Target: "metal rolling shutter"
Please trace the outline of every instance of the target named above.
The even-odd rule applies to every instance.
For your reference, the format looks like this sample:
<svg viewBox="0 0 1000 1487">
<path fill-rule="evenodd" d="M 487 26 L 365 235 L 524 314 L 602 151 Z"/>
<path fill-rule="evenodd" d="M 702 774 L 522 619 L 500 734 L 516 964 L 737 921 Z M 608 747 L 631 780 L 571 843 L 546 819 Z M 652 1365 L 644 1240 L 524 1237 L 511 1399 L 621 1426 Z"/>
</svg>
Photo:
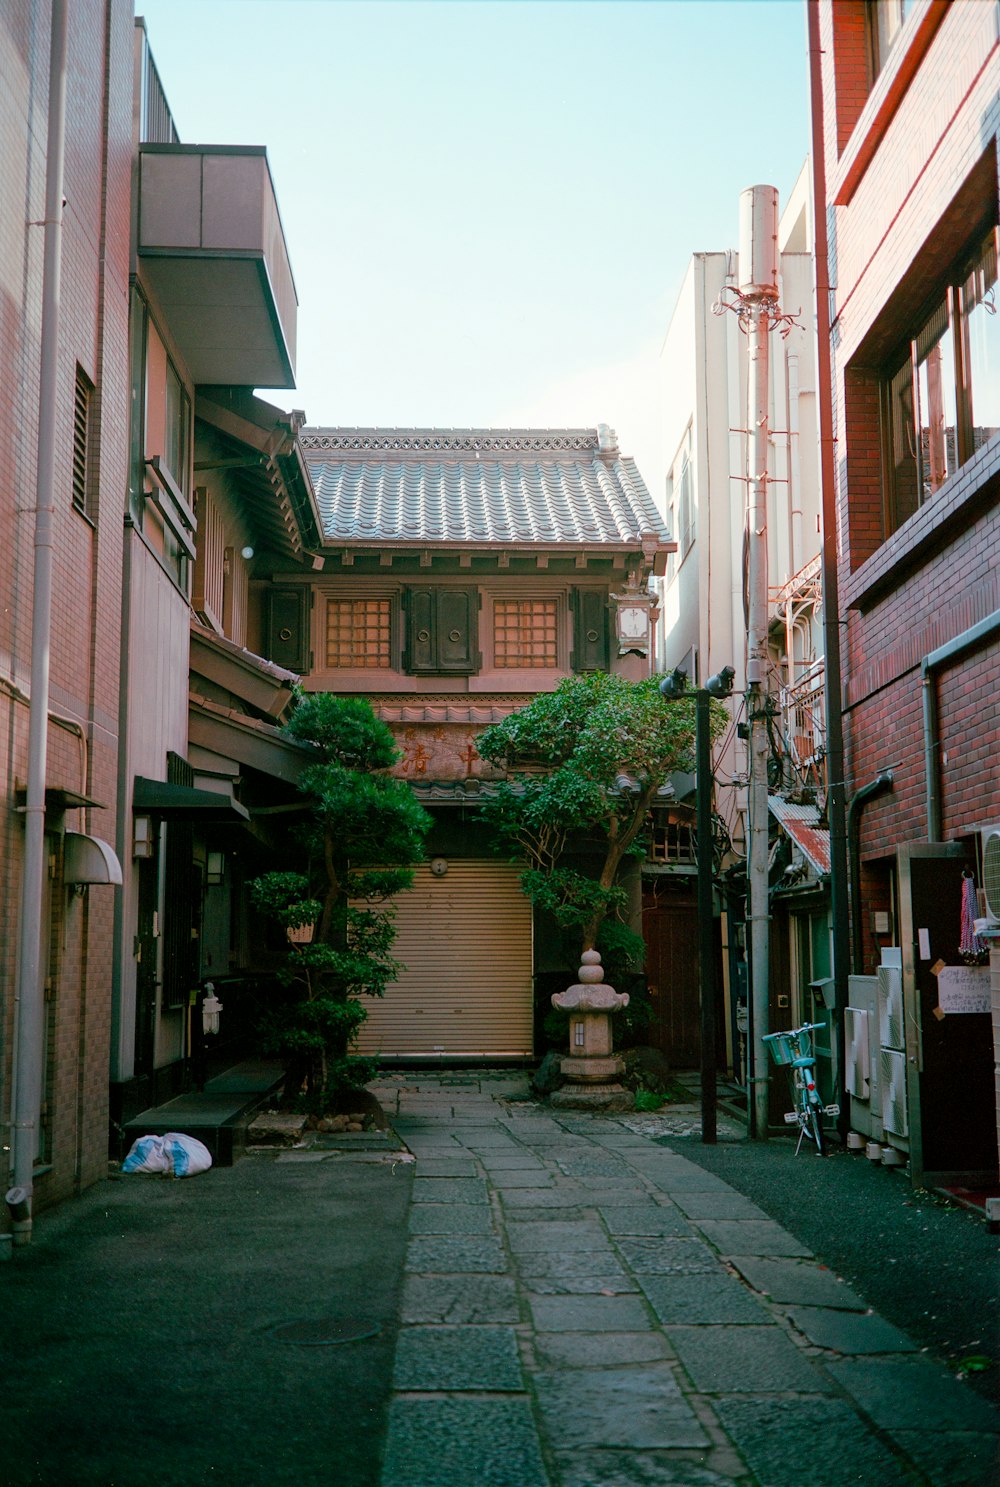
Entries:
<svg viewBox="0 0 1000 1487">
<path fill-rule="evenodd" d="M 388 988 L 384 998 L 367 1000 L 368 1014 L 356 1051 L 389 1057 L 408 1055 L 465 1056 L 528 1055 L 532 1054 L 532 908 L 518 886 L 518 869 L 500 862 L 451 860 L 446 875 L 436 878 L 425 863 L 417 868 L 413 889 L 395 899 L 397 937 L 392 954 L 407 966 L 399 980 Z"/>
</svg>

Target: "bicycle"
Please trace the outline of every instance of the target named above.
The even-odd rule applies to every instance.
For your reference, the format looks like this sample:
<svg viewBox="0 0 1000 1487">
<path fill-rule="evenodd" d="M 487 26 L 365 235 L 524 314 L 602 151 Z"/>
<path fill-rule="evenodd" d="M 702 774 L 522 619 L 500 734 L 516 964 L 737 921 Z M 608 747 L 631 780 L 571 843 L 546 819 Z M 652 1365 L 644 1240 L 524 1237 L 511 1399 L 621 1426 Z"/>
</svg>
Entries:
<svg viewBox="0 0 1000 1487">
<path fill-rule="evenodd" d="M 812 1032 L 825 1026 L 821 1024 L 805 1024 L 798 1028 L 765 1035 L 762 1041 L 768 1045 L 775 1065 L 791 1068 L 795 1109 L 784 1114 L 785 1124 L 798 1124 L 799 1133 L 795 1155 L 799 1153 L 804 1137 L 814 1143 L 818 1155 L 825 1155 L 824 1116 L 833 1118 L 839 1115 L 840 1108 L 838 1104 L 823 1105 L 817 1088 L 815 1060 L 811 1036 Z"/>
</svg>

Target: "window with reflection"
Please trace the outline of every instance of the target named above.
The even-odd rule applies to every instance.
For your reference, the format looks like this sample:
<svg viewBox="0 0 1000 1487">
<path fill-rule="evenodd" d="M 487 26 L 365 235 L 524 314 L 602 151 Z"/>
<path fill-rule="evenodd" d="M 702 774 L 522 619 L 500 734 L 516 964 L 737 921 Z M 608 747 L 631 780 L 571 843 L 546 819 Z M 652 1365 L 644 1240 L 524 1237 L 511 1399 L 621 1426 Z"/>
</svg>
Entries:
<svg viewBox="0 0 1000 1487">
<path fill-rule="evenodd" d="M 997 229 L 992 227 L 971 256 L 965 255 L 942 290 L 924 310 L 917 327 L 890 362 L 883 380 L 883 417 L 887 470 L 887 531 L 897 529 L 925 503 L 935 498 L 944 485 L 982 446 L 1000 432 L 1000 328 L 996 302 L 997 270 Z"/>
</svg>

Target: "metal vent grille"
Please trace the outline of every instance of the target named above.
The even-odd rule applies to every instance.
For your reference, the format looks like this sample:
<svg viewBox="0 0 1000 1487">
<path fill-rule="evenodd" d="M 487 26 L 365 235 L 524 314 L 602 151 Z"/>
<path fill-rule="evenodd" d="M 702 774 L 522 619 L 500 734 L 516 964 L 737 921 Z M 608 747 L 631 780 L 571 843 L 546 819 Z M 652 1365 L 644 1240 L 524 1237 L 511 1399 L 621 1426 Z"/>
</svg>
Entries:
<svg viewBox="0 0 1000 1487">
<path fill-rule="evenodd" d="M 878 987 L 879 1043 L 884 1048 L 902 1049 L 904 1045 L 903 1038 L 903 1012 L 902 979 L 900 970 L 894 967 L 881 966 L 878 970 Z"/>
<path fill-rule="evenodd" d="M 882 1099 L 882 1122 L 886 1132 L 902 1137 L 908 1136 L 908 1127 L 905 1080 L 905 1055 L 899 1051 L 883 1048 L 880 1053 L 880 1067 Z"/>
<path fill-rule="evenodd" d="M 991 917 L 1000 920 L 1000 828 L 983 833 L 983 885 L 987 911 Z"/>
</svg>

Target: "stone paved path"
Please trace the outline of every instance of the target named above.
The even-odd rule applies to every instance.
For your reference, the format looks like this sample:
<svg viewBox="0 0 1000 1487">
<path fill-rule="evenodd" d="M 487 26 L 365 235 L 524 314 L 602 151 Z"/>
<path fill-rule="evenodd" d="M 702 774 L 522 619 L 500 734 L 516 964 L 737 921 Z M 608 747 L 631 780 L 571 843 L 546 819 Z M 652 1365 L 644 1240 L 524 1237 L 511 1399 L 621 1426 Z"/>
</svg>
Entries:
<svg viewBox="0 0 1000 1487">
<path fill-rule="evenodd" d="M 606 1116 L 551 1111 L 523 1100 L 526 1084 L 522 1075 L 383 1075 L 375 1092 L 416 1162 L 403 1298 L 382 1487 L 994 1487 L 1000 1480 L 1000 1415 L 985 1401 L 928 1359 L 752 1202 L 686 1158 L 683 1147 L 699 1124 L 697 1108 L 661 1116 Z"/>
</svg>

